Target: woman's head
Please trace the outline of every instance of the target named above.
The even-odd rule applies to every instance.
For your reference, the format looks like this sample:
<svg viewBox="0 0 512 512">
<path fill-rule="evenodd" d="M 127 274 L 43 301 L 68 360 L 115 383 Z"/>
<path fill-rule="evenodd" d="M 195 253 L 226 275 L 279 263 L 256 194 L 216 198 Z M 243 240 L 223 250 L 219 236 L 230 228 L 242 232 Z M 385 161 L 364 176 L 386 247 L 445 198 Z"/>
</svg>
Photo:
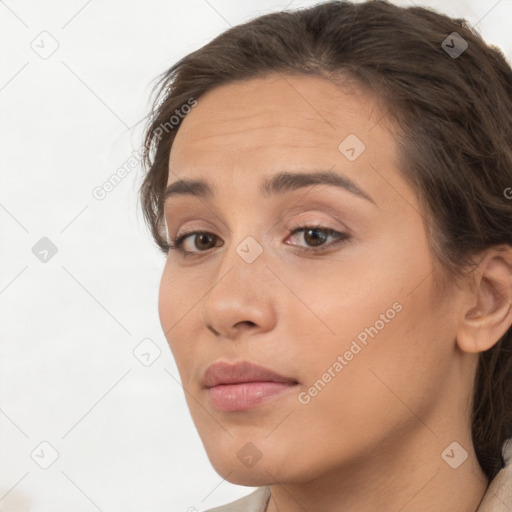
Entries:
<svg viewBox="0 0 512 512">
<path fill-rule="evenodd" d="M 146 139 L 148 173 L 141 187 L 142 208 L 158 245 L 168 255 L 160 289 L 159 315 L 179 370 L 192 416 L 214 467 L 229 480 L 251 486 L 276 480 L 299 481 L 307 471 L 313 477 L 340 467 L 363 468 L 359 461 L 374 457 L 378 446 L 391 460 L 396 447 L 424 443 L 426 451 L 446 448 L 452 440 L 475 453 L 486 476 L 491 479 L 501 466 L 501 443 L 512 434 L 512 349 L 511 317 L 512 173 L 512 71 L 499 51 L 489 47 L 463 23 L 418 7 L 404 9 L 379 1 L 360 4 L 332 2 L 301 11 L 271 14 L 232 28 L 164 73 Z M 217 361 L 247 360 L 281 373 L 298 383 L 278 396 L 247 410 L 229 411 L 216 409 L 201 380 L 208 366 Z M 192 231 L 206 234 L 186 237 L 182 249 L 197 253 L 186 257 L 169 246 L 168 239 Z M 178 183 L 187 194 L 165 194 L 168 186 Z M 206 180 L 213 193 L 203 185 L 182 184 L 186 180 Z M 302 175 L 302 187 L 291 174 Z M 243 463 L 246 455 L 258 463 Z"/>
</svg>

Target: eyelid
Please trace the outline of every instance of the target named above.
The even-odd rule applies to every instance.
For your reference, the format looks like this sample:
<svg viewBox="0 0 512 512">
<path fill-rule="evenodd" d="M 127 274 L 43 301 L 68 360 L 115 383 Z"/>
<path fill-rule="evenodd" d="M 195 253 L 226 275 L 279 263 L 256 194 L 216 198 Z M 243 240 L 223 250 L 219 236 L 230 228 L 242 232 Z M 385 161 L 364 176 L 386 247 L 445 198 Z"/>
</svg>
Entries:
<svg viewBox="0 0 512 512">
<path fill-rule="evenodd" d="M 325 210 L 334 218 L 330 220 L 326 219 L 319 219 L 318 214 L 326 212 L 320 210 L 304 211 L 304 206 L 298 206 L 290 209 L 280 220 L 279 223 L 284 225 L 284 229 L 288 234 L 300 227 L 313 227 L 317 226 L 325 230 L 329 229 L 340 232 L 343 231 L 352 234 L 350 230 L 345 223 L 338 219 L 336 214 L 328 209 Z M 214 234 L 217 236 L 215 227 L 209 227 L 199 226 L 193 222 L 185 228 L 181 227 L 172 238 L 167 230 L 168 238 L 176 240 L 184 234 L 192 234 L 193 232 Z M 264 232 L 263 239 L 267 238 L 268 233 L 272 232 L 278 223 L 275 223 L 271 228 Z M 340 227 L 332 226 L 333 220 L 340 224 Z M 306 218 L 314 214 L 318 217 L 311 219 Z M 299 210 L 300 214 L 293 213 Z M 186 220 L 181 224 L 187 224 Z M 211 223 L 206 221 L 207 225 Z M 167 220 L 165 224 L 167 228 Z"/>
<path fill-rule="evenodd" d="M 333 221 L 339 224 L 340 228 L 334 227 L 331 229 L 351 231 L 346 222 L 342 220 L 342 212 L 323 202 L 318 200 L 314 200 L 304 204 L 297 204 L 286 209 L 285 213 L 279 217 L 279 220 L 271 226 L 269 230 L 265 231 L 265 235 L 274 229 L 278 223 L 286 226 L 286 229 L 291 229 L 290 224 L 300 223 L 304 217 L 310 217 L 316 214 L 316 218 L 311 219 L 310 223 L 315 224 L 319 222 L 332 223 Z M 207 220 L 202 218 L 201 222 L 208 224 L 212 227 L 196 227 L 191 215 L 186 215 L 179 224 L 183 225 L 191 220 L 191 228 L 187 227 L 186 231 L 196 230 L 201 231 L 215 230 L 217 228 Z M 332 219 L 319 220 L 317 215 L 328 216 Z M 164 218 L 167 231 L 169 234 L 167 217 Z M 179 229 L 175 237 L 179 236 L 180 232 L 185 232 L 185 229 Z M 343 215 L 344 220 L 346 215 Z"/>
</svg>

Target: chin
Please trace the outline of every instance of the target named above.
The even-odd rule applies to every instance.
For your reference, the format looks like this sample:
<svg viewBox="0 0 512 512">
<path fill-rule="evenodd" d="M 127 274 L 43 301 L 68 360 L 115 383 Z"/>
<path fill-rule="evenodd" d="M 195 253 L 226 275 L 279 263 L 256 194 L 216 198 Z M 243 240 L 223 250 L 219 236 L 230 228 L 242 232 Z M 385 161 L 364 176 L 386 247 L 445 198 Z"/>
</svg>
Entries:
<svg viewBox="0 0 512 512">
<path fill-rule="evenodd" d="M 216 470 L 219 475 L 232 484 L 251 487 L 257 487 L 271 485 L 277 481 L 281 481 L 279 478 L 273 477 L 264 471 L 252 469 L 243 470 L 238 468 L 224 474 Z"/>
<path fill-rule="evenodd" d="M 222 477 L 231 483 L 238 485 L 255 487 L 280 483 L 287 483 L 300 482 L 306 479 L 305 475 L 301 477 L 296 453 L 290 462 L 284 457 L 274 452 L 269 455 L 260 452 L 260 459 L 255 449 L 249 445 L 236 450 L 217 448 L 207 451 L 209 460 L 216 472 Z"/>
</svg>

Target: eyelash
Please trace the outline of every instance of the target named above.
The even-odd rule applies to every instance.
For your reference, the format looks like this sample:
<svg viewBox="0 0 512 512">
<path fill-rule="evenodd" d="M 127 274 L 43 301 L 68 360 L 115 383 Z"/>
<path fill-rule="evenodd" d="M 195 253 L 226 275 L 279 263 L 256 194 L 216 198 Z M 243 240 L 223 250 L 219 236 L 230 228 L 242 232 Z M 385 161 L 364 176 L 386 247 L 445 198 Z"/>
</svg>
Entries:
<svg viewBox="0 0 512 512">
<path fill-rule="evenodd" d="M 302 231 L 312 230 L 312 229 L 321 231 L 328 236 L 337 236 L 338 240 L 329 244 L 310 248 L 302 247 L 297 248 L 303 252 L 317 254 L 324 252 L 345 243 L 351 238 L 346 232 L 340 232 L 333 229 L 316 224 L 315 225 L 305 224 L 294 227 L 290 233 L 290 236 Z M 169 251 L 174 250 L 178 251 L 185 257 L 196 255 L 207 252 L 209 251 L 200 251 L 196 252 L 184 250 L 182 246 L 185 241 L 189 236 L 203 234 L 217 236 L 212 233 L 205 231 L 190 231 L 182 234 L 171 240 L 168 247 Z"/>
</svg>

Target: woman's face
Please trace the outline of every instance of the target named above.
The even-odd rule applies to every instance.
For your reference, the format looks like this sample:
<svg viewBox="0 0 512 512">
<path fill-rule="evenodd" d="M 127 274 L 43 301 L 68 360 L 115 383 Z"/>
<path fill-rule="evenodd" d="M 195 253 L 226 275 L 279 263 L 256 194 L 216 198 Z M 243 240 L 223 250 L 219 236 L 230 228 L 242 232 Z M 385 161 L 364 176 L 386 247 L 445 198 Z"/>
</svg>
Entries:
<svg viewBox="0 0 512 512">
<path fill-rule="evenodd" d="M 165 213 L 169 239 L 187 232 L 207 233 L 187 236 L 182 247 L 189 255 L 171 249 L 161 279 L 159 302 L 161 324 L 177 364 L 191 414 L 213 467 L 231 483 L 254 486 L 277 482 L 301 482 L 347 466 L 354 472 L 366 461 L 392 457 L 408 448 L 434 450 L 437 458 L 466 419 L 461 407 L 460 423 L 451 424 L 454 413 L 470 387 L 471 377 L 460 371 L 461 357 L 456 348 L 457 296 L 435 296 L 433 266 L 417 196 L 399 175 L 394 139 L 384 126 L 384 114 L 365 94 L 347 91 L 317 77 L 276 76 L 224 85 L 202 96 L 180 126 L 171 151 L 168 186 L 180 180 L 203 180 L 212 191 L 211 195 L 193 194 L 191 186 L 167 198 Z M 235 384 L 208 389 L 201 384 L 205 373 L 214 362 L 233 364 L 244 361 L 259 365 L 288 378 L 287 384 Z M 345 179 L 346 188 L 327 181 L 299 180 L 301 176 L 326 172 Z M 274 180 L 280 173 L 290 173 L 299 178 Z"/>
</svg>

